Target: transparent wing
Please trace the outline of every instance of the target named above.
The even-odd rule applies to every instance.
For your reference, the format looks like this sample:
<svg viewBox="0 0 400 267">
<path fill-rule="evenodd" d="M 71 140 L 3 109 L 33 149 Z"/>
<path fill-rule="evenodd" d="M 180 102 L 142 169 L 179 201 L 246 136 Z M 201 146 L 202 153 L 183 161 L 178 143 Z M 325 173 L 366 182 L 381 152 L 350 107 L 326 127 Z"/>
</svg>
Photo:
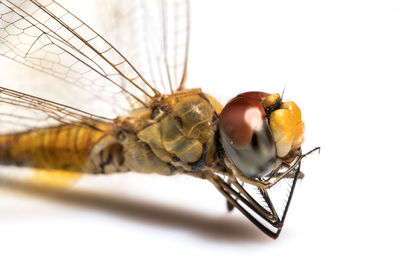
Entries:
<svg viewBox="0 0 400 267">
<path fill-rule="evenodd" d="M 145 106 L 148 98 L 160 94 L 141 75 L 129 61 L 107 41 L 79 19 L 55 1 L 49 0 L 33 0 L 29 1 L 13 0 L 0 1 L 0 54 L 30 67 L 61 79 L 75 85 L 80 88 L 88 90 L 105 102 L 112 102 L 117 109 L 115 113 L 129 112 L 133 107 L 133 103 L 140 103 Z"/>
<path fill-rule="evenodd" d="M 148 50 L 146 54 L 151 65 L 148 68 L 149 76 L 154 84 L 160 88 L 170 89 L 170 91 L 183 89 L 186 78 L 189 37 L 189 5 L 187 0 L 163 1 L 156 0 L 150 1 L 143 0 L 141 1 L 144 20 L 147 28 L 144 32 L 145 43 Z"/>
<path fill-rule="evenodd" d="M 30 95 L 24 94 L 20 92 L 1 87 L 0 88 L 0 134 L 6 134 L 16 132 L 20 132 L 37 128 L 41 128 L 54 126 L 62 124 L 73 123 L 78 123 L 101 130 L 99 127 L 103 124 L 110 124 L 112 121 L 106 118 L 93 115 L 89 113 L 70 107 Z"/>
<path fill-rule="evenodd" d="M 189 4 L 187 0 L 120 0 L 116 5 L 114 1 L 102 0 L 98 0 L 99 6 L 97 11 L 99 22 L 107 36 L 117 43 L 120 50 L 130 60 L 134 60 L 135 64 L 145 78 L 156 88 L 165 92 L 170 92 L 184 88 L 184 83 L 186 78 L 189 37 Z M 110 19 L 104 20 L 105 17 L 109 18 L 110 13 L 114 15 Z"/>
</svg>

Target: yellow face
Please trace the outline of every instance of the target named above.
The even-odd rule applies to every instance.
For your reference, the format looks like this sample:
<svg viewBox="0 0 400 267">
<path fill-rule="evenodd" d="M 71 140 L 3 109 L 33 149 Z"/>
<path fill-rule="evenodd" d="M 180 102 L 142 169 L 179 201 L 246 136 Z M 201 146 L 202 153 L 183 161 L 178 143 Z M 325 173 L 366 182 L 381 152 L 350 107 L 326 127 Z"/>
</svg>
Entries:
<svg viewBox="0 0 400 267">
<path fill-rule="evenodd" d="M 276 147 L 278 157 L 284 157 L 291 151 L 298 149 L 304 141 L 304 123 L 301 119 L 301 113 L 300 108 L 292 101 L 288 101 L 290 102 L 285 102 L 280 105 L 279 109 L 273 111 L 270 115 L 269 122 L 272 134 Z"/>
</svg>

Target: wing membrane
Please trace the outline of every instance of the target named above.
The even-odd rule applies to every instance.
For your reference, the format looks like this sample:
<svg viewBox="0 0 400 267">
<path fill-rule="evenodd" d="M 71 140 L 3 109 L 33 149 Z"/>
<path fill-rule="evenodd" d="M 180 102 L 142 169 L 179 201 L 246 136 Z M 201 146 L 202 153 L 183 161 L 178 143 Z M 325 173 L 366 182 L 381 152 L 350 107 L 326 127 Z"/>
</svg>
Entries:
<svg viewBox="0 0 400 267">
<path fill-rule="evenodd" d="M 62 124 L 75 123 L 84 124 L 91 127 L 98 128 L 103 123 L 110 124 L 112 120 L 102 117 L 93 115 L 89 113 L 70 107 L 40 98 L 5 88 L 0 87 L 0 134 L 4 134 L 14 132 L 18 132 L 40 128 L 54 126 Z"/>
<path fill-rule="evenodd" d="M 98 0 L 102 7 L 97 11 L 100 25 L 111 39 L 117 43 L 120 50 L 130 60 L 135 62 L 135 66 L 139 69 L 142 75 L 156 88 L 165 92 L 169 92 L 183 88 L 186 75 L 188 47 L 189 43 L 189 5 L 187 0 L 138 0 L 134 1 L 128 0 L 121 0 L 117 3 L 106 0 Z M 110 19 L 104 21 L 104 16 Z M 110 13 L 115 15 L 109 18 Z"/>
<path fill-rule="evenodd" d="M 34 0 L 28 1 L 6 0 L 0 2 L 0 54 L 40 71 L 64 80 L 77 86 L 89 90 L 105 101 L 112 102 L 123 111 L 128 112 L 132 107 L 132 103 L 138 102 L 146 106 L 146 100 L 150 97 L 159 94 L 141 75 L 130 62 L 107 41 L 79 19 L 55 1 L 49 0 Z"/>
<path fill-rule="evenodd" d="M 151 49 L 155 54 L 148 53 L 148 57 L 154 62 L 153 66 L 158 65 L 158 68 L 153 67 L 153 69 L 159 69 L 158 73 L 152 73 L 151 77 L 154 84 L 158 84 L 170 89 L 170 91 L 178 90 L 183 88 L 186 78 L 189 35 L 189 6 L 188 1 L 158 1 L 160 6 L 158 10 L 159 14 L 155 12 L 154 4 L 149 1 L 142 1 L 145 19 L 151 20 L 155 23 L 147 23 L 148 29 L 146 33 L 157 32 L 157 34 L 145 37 L 148 43 L 155 48 Z M 162 28 L 158 33 L 157 30 L 158 27 Z M 158 41 L 152 41 L 157 38 Z M 161 45 L 153 45 L 158 43 Z"/>
</svg>

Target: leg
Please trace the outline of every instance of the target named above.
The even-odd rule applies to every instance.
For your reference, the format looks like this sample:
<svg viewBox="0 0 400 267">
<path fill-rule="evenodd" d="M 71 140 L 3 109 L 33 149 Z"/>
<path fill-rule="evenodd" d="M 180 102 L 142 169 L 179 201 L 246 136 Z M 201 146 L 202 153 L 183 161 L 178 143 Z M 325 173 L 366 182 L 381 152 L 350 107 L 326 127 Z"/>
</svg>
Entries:
<svg viewBox="0 0 400 267">
<path fill-rule="evenodd" d="M 206 179 L 208 179 L 227 200 L 231 206 L 236 207 L 240 211 L 255 225 L 266 234 L 274 239 L 278 237 L 282 225 L 279 218 L 270 213 L 260 206 L 238 183 L 230 185 L 217 175 L 211 172 L 207 174 Z M 234 185 L 235 187 L 231 186 Z"/>
</svg>

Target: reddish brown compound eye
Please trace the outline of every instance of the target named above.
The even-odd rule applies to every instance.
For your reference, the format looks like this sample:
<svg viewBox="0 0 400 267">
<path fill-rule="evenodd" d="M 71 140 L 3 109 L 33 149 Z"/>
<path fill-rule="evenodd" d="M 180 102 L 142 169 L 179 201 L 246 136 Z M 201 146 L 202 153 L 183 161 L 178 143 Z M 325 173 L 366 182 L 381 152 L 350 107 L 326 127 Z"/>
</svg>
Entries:
<svg viewBox="0 0 400 267">
<path fill-rule="evenodd" d="M 251 141 L 253 134 L 254 130 L 261 127 L 265 118 L 265 114 L 262 105 L 258 102 L 250 98 L 236 97 L 225 106 L 221 113 L 219 122 L 220 126 L 220 130 L 226 135 L 230 142 L 232 144 L 237 147 L 244 147 L 248 145 Z"/>
<path fill-rule="evenodd" d="M 237 97 L 241 97 L 250 98 L 255 100 L 259 102 L 262 102 L 263 99 L 271 95 L 268 93 L 256 91 L 249 91 L 251 92 L 246 92 L 238 95 Z"/>
<path fill-rule="evenodd" d="M 219 120 L 219 127 L 221 135 L 221 143 L 227 155 L 237 168 L 245 175 L 249 177 L 259 177 L 265 175 L 274 168 L 276 159 L 276 150 L 266 116 L 261 102 L 263 93 L 255 92 L 250 92 L 239 95 L 228 103 L 221 112 Z"/>
</svg>

